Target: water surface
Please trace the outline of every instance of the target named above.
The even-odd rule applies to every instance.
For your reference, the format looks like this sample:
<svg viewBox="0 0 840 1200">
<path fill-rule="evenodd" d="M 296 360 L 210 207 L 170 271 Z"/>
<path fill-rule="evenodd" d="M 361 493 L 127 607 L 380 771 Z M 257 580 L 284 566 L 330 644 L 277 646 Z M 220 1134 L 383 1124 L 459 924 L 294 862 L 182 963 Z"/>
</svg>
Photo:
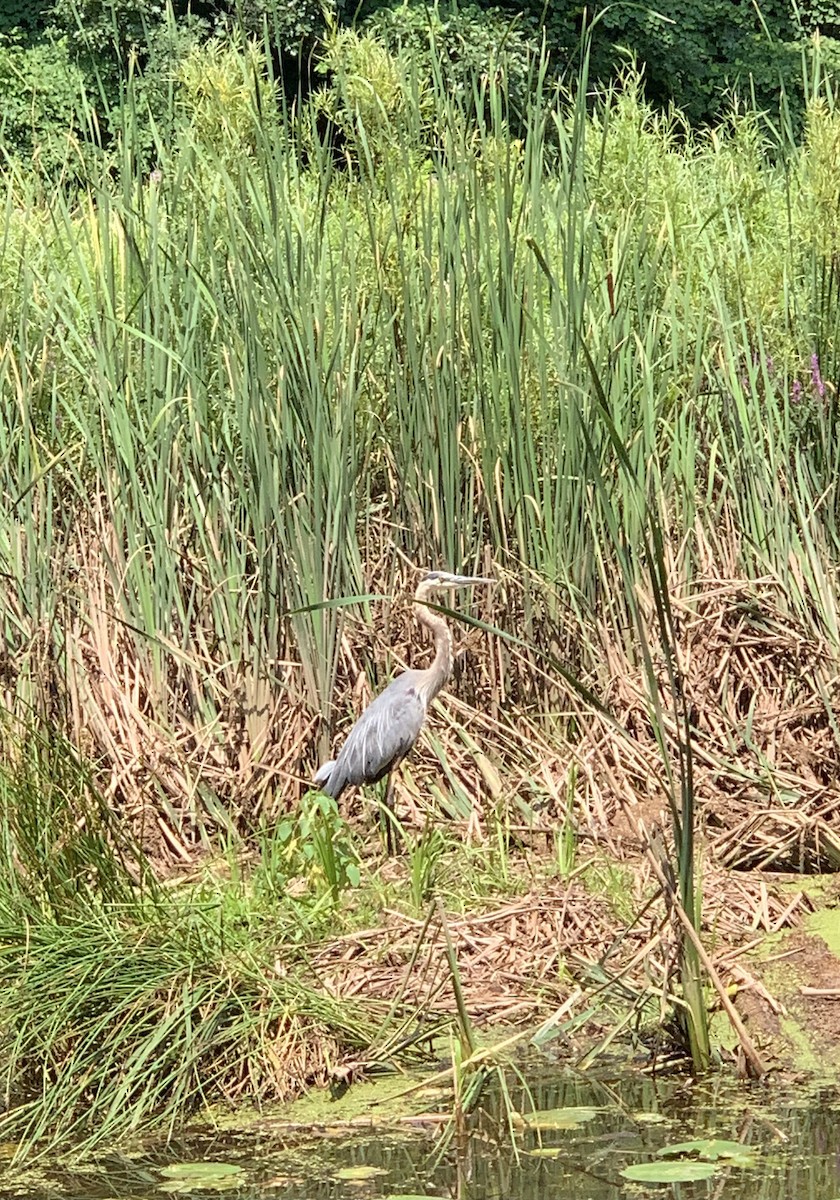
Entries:
<svg viewBox="0 0 840 1200">
<path fill-rule="evenodd" d="M 696 1083 L 684 1077 L 602 1076 L 576 1076 L 530 1081 L 530 1092 L 538 1109 L 593 1108 L 597 1111 L 576 1128 L 519 1132 L 517 1155 L 492 1103 L 467 1139 L 440 1154 L 440 1127 L 422 1126 L 375 1131 L 324 1127 L 312 1133 L 291 1130 L 268 1118 L 246 1133 L 201 1133 L 139 1156 L 105 1155 L 84 1167 L 46 1169 L 41 1179 L 9 1179 L 2 1189 L 4 1196 L 64 1196 L 77 1200 L 179 1196 L 291 1200 L 375 1200 L 393 1195 L 456 1197 L 465 1200 L 616 1200 L 620 1197 L 653 1196 L 729 1200 L 837 1200 L 840 1195 L 840 1095 L 833 1085 L 811 1081 L 766 1086 L 739 1084 L 721 1077 Z M 750 1148 L 753 1166 L 719 1165 L 714 1177 L 699 1182 L 659 1185 L 630 1183 L 619 1173 L 629 1165 L 654 1160 L 663 1146 L 695 1139 L 721 1139 Z M 525 1111 L 529 1104 L 521 1091 L 514 1096 Z M 218 1173 L 200 1164 L 221 1163 Z"/>
</svg>

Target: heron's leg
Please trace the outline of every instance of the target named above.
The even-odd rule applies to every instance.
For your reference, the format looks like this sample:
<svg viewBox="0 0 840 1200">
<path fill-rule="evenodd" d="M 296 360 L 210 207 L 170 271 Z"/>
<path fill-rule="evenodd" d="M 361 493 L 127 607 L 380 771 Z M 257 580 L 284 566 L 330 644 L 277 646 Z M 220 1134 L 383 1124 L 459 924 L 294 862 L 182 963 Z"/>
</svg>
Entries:
<svg viewBox="0 0 840 1200">
<path fill-rule="evenodd" d="M 384 805 L 384 814 L 386 841 L 386 851 L 388 855 L 393 855 L 396 848 L 396 831 L 394 802 L 395 774 L 392 769 L 388 776 Z"/>
</svg>

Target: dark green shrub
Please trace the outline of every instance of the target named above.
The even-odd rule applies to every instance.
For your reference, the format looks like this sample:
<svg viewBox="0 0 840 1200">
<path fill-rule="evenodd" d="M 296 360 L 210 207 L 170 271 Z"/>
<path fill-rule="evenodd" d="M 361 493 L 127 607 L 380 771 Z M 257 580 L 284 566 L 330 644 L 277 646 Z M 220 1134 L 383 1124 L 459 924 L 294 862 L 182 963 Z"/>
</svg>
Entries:
<svg viewBox="0 0 840 1200">
<path fill-rule="evenodd" d="M 169 21 L 189 23 L 195 19 L 195 6 L 187 0 L 112 0 L 54 0 L 50 12 L 53 25 L 68 37 L 80 55 L 99 55 L 112 57 L 115 51 L 123 61 L 131 50 L 137 52 L 141 60 L 145 59 L 150 35 Z"/>
<path fill-rule="evenodd" d="M 763 0 L 758 9 L 752 0 L 666 0 L 651 6 L 602 0 L 588 6 L 561 0 L 546 6 L 544 0 L 513 0 L 500 7 L 477 4 L 426 6 L 419 2 L 396 5 L 370 0 L 363 10 L 366 26 L 376 31 L 391 46 L 405 46 L 418 56 L 428 52 L 430 27 L 435 35 L 434 44 L 454 82 L 484 68 L 494 52 L 504 52 L 511 81 L 511 104 L 520 106 L 530 84 L 522 53 L 544 43 L 557 72 L 577 70 L 585 18 L 593 23 L 589 76 L 606 83 L 632 59 L 643 66 L 647 96 L 662 108 L 674 102 L 694 123 L 712 122 L 729 111 L 733 94 L 777 114 L 782 87 L 796 108 L 801 91 L 801 59 L 803 40 L 818 29 L 824 38 L 840 35 L 840 0 L 815 0 L 798 8 L 789 0 Z"/>
<path fill-rule="evenodd" d="M 759 108 L 777 112 L 781 87 L 792 94 L 801 80 L 801 56 L 798 33 L 787 0 L 765 0 L 760 15 L 752 3 L 738 3 L 731 0 L 666 0 L 653 11 L 633 5 L 606 7 L 596 35 L 596 45 L 609 38 L 613 66 L 620 46 L 628 46 L 644 65 L 648 97 L 661 106 L 674 101 L 692 122 L 705 122 L 722 116 L 729 107 L 733 91 L 748 101 L 754 95 Z M 603 62 L 605 46 L 599 56 Z"/>
<path fill-rule="evenodd" d="M 508 120 L 515 132 L 527 108 L 533 84 L 533 68 L 540 51 L 540 37 L 528 37 L 516 16 L 500 8 L 483 9 L 478 4 L 469 3 L 459 7 L 430 6 L 420 0 L 412 0 L 398 5 L 378 8 L 363 21 L 363 28 L 383 41 L 389 50 L 406 54 L 424 74 L 431 74 L 433 61 L 452 93 L 462 101 L 469 99 L 476 80 L 491 71 L 503 71 L 507 89 Z"/>
<path fill-rule="evenodd" d="M 283 55 L 296 56 L 303 50 L 308 53 L 325 32 L 327 16 L 341 16 L 344 4 L 324 4 L 317 0 L 241 0 L 240 4 L 231 4 L 227 6 L 234 13 L 247 34 L 260 38 L 267 27 L 269 37 Z"/>
<path fill-rule="evenodd" d="M 162 0 L 55 0 L 51 14 L 80 76 L 85 80 L 88 103 L 96 113 L 97 126 L 106 143 L 119 131 L 128 132 L 134 150 L 147 157 L 153 141 L 151 117 L 160 132 L 171 132 L 174 115 L 174 91 L 178 67 L 197 44 L 207 39 L 210 23 L 193 14 L 188 0 L 166 3 Z"/>
<path fill-rule="evenodd" d="M 840 2 L 836 0 L 807 0 L 798 5 L 798 17 L 804 32 L 811 33 L 818 30 L 823 36 L 840 40 Z"/>
<path fill-rule="evenodd" d="M 66 38 L 29 41 L 19 38 L 6 37 L 0 41 L 0 90 L 3 96 L 2 119 L 0 123 L 0 138 L 4 152 L 13 156 L 31 162 L 40 170 L 51 172 L 63 166 L 69 157 L 73 158 L 81 127 L 78 118 L 84 87 L 84 76 L 72 58 Z"/>
<path fill-rule="evenodd" d="M 36 30 L 42 26 L 49 6 L 49 0 L 0 0 L 0 35 L 9 34 L 15 31 L 21 31 L 26 32 Z"/>
</svg>

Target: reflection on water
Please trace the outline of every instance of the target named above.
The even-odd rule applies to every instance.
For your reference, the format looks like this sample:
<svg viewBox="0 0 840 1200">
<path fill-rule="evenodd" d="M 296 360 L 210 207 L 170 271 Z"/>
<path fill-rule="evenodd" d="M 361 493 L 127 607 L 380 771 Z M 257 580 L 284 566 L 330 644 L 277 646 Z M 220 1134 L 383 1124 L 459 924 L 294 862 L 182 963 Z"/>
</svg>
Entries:
<svg viewBox="0 0 840 1200">
<path fill-rule="evenodd" d="M 738 1085 L 724 1078 L 695 1083 L 683 1078 L 593 1077 L 531 1081 L 530 1094 L 539 1110 L 591 1105 L 599 1108 L 595 1118 L 574 1130 L 553 1130 L 542 1133 L 542 1154 L 532 1155 L 539 1145 L 534 1133 L 522 1136 L 518 1158 L 498 1129 L 492 1110 L 459 1153 L 453 1144 L 439 1162 L 433 1135 L 421 1129 L 388 1136 L 323 1133 L 316 1137 L 272 1131 L 270 1121 L 249 1135 L 198 1136 L 137 1159 L 111 1156 L 82 1171 L 57 1173 L 38 1184 L 3 1187 L 3 1196 L 66 1196 L 72 1200 L 180 1196 L 291 1200 L 369 1200 L 398 1195 L 456 1197 L 464 1200 L 613 1200 L 624 1196 L 707 1197 L 717 1200 L 836 1200 L 840 1193 L 840 1097 L 834 1087 L 803 1083 L 773 1087 Z M 621 1179 L 621 1169 L 654 1157 L 661 1146 L 699 1138 L 713 1138 L 739 1142 L 756 1150 L 755 1168 L 725 1167 L 705 1182 L 640 1188 Z M 180 1163 L 210 1160 L 238 1165 L 240 1172 L 217 1181 L 171 1179 L 161 1172 Z M 523 1095 L 517 1096 L 524 1111 L 530 1106 Z"/>
</svg>

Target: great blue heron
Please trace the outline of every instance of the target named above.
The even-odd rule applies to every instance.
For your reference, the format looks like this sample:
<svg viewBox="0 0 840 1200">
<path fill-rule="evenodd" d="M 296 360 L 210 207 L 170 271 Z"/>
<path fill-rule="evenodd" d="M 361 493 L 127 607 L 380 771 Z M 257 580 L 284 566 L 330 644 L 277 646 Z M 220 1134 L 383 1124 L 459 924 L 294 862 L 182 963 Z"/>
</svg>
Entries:
<svg viewBox="0 0 840 1200">
<path fill-rule="evenodd" d="M 432 635 L 435 653 L 431 666 L 424 670 L 410 669 L 399 675 L 369 704 L 351 730 L 336 759 L 324 763 L 317 771 L 315 781 L 324 793 L 337 800 L 347 787 L 375 783 L 388 776 L 385 801 L 386 839 L 388 851 L 393 848 L 393 806 L 394 772 L 418 739 L 429 704 L 440 691 L 450 676 L 453 664 L 452 636 L 444 617 L 428 608 L 426 602 L 433 591 L 496 582 L 491 579 L 431 571 L 424 576 L 415 591 L 414 608 L 417 619 Z"/>
</svg>

